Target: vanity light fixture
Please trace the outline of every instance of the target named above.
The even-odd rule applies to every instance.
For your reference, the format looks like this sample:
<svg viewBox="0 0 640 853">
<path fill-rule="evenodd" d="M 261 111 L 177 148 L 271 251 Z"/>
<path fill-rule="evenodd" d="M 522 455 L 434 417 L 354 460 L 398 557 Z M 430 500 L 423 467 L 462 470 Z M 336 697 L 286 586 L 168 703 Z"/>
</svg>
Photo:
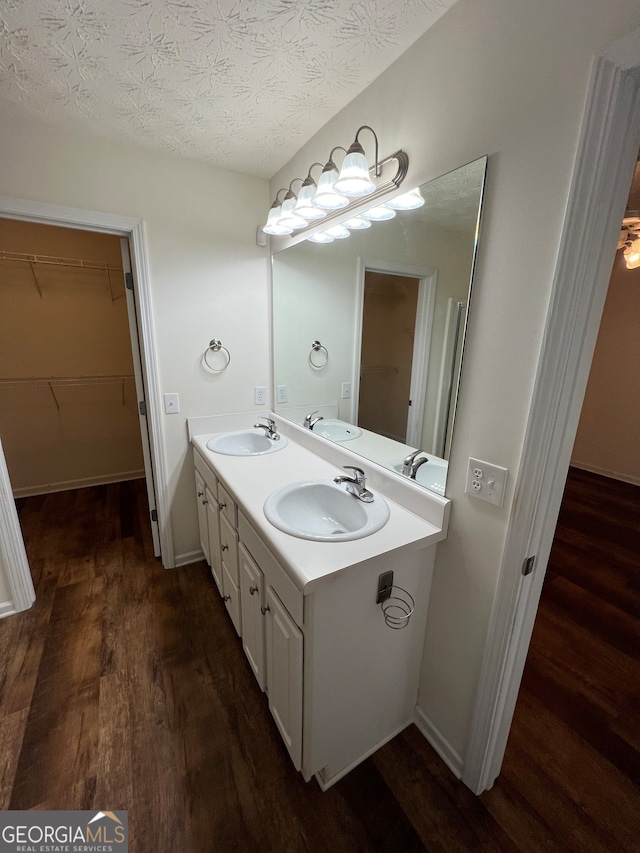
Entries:
<svg viewBox="0 0 640 853">
<path fill-rule="evenodd" d="M 373 207 L 368 210 L 362 212 L 361 216 L 373 222 L 385 221 L 394 218 L 396 214 L 395 211 L 385 205 L 378 205 L 380 206 Z"/>
<path fill-rule="evenodd" d="M 341 146 L 337 146 L 332 149 L 328 160 L 324 167 L 318 182 L 317 190 L 312 200 L 313 205 L 324 210 L 337 210 L 346 207 L 349 203 L 349 199 L 335 191 L 334 187 L 338 179 L 339 175 L 337 167 L 333 160 L 333 155 L 336 150 L 346 150 Z"/>
<path fill-rule="evenodd" d="M 296 195 L 292 192 L 292 184 L 296 181 L 301 181 L 301 178 L 294 178 L 290 184 L 286 195 L 283 202 L 278 225 L 297 230 L 307 227 L 308 221 L 295 211 L 296 205 L 298 200 Z"/>
<path fill-rule="evenodd" d="M 354 141 L 348 150 L 344 159 L 338 180 L 334 183 L 334 191 L 350 198 L 357 198 L 369 195 L 374 192 L 376 187 L 369 175 L 369 166 L 362 147 L 357 138 L 362 130 L 369 130 L 373 134 L 375 142 L 375 158 L 374 171 L 375 177 L 380 177 L 380 168 L 378 162 L 378 137 L 370 126 L 364 125 L 357 130 Z"/>
<path fill-rule="evenodd" d="M 307 176 L 303 182 L 298 195 L 298 199 L 294 209 L 295 213 L 310 222 L 324 218 L 327 215 L 325 211 L 312 203 L 317 190 L 317 185 L 311 174 L 311 170 L 316 166 L 323 168 L 321 163 L 313 163 L 309 169 Z"/>
<path fill-rule="evenodd" d="M 307 241 L 324 244 L 333 242 L 334 238 L 325 232 L 320 232 L 315 234 L 308 237 Z"/>
<path fill-rule="evenodd" d="M 366 229 L 371 227 L 371 221 L 366 219 L 362 216 L 355 216 L 347 220 L 342 223 L 347 229 L 352 230 L 361 230 Z"/>
<path fill-rule="evenodd" d="M 345 239 L 349 237 L 350 233 L 348 229 L 342 224 L 336 224 L 326 229 L 323 233 L 333 239 Z"/>
<path fill-rule="evenodd" d="M 380 161 L 378 157 L 378 139 L 374 130 L 368 125 L 362 125 L 358 130 L 348 151 L 340 145 L 334 147 L 316 183 L 311 174 L 312 169 L 322 163 L 313 163 L 305 179 L 295 178 L 287 189 L 280 189 L 271 207 L 267 222 L 263 229 L 265 233 L 277 236 L 288 236 L 294 232 L 317 226 L 322 218 L 328 223 L 349 219 L 349 209 L 353 209 L 357 221 L 365 215 L 360 210 L 364 202 L 372 201 L 397 189 L 406 177 L 409 161 L 406 153 L 401 149 Z M 359 136 L 366 129 L 373 134 L 375 142 L 375 164 L 369 168 Z M 339 150 L 343 151 L 345 156 L 340 173 L 333 159 L 334 153 Z M 396 173 L 385 179 L 384 170 L 394 160 L 396 164 Z M 301 181 L 302 185 L 297 198 L 291 187 L 295 180 Z M 393 212 L 388 208 L 384 218 L 392 218 Z M 346 227 L 359 228 L 368 227 L 358 223 Z M 286 193 L 284 201 L 279 198 L 281 191 Z M 329 242 L 314 238 L 313 242 Z"/>
<path fill-rule="evenodd" d="M 423 206 L 425 202 L 418 187 L 408 192 L 395 197 L 385 202 L 386 206 L 394 210 L 407 210 L 416 209 Z"/>
<path fill-rule="evenodd" d="M 278 236 L 286 236 L 291 234 L 293 230 L 281 224 L 280 221 L 282 210 L 282 204 L 278 198 L 280 192 L 287 192 L 286 188 L 282 188 L 278 190 L 275 199 L 271 206 L 268 216 L 267 222 L 262 230 L 268 234 Z"/>
</svg>

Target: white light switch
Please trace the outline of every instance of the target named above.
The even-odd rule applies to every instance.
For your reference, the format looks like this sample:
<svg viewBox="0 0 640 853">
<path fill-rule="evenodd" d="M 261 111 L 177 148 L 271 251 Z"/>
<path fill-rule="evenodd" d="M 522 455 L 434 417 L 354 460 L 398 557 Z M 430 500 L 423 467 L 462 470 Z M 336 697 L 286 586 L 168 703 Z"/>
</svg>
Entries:
<svg viewBox="0 0 640 853">
<path fill-rule="evenodd" d="M 163 395 L 164 401 L 164 410 L 166 414 L 170 414 L 179 413 L 180 409 L 179 401 L 179 397 L 178 393 L 166 393 Z"/>
<path fill-rule="evenodd" d="M 483 500 L 500 507 L 502 506 L 507 477 L 508 469 L 494 464 L 470 457 L 468 467 L 465 492 L 471 496 Z"/>
</svg>

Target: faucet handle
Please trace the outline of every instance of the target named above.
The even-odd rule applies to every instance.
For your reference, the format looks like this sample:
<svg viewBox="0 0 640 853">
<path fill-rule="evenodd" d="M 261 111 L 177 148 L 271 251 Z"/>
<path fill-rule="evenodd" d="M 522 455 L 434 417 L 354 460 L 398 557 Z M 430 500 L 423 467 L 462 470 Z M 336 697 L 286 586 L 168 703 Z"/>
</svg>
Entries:
<svg viewBox="0 0 640 853">
<path fill-rule="evenodd" d="M 414 451 L 405 457 L 403 461 L 403 466 L 408 466 L 412 464 L 412 463 L 419 454 L 423 452 L 420 448 L 419 450 Z"/>
<path fill-rule="evenodd" d="M 268 426 L 271 431 L 275 426 L 275 421 L 269 417 L 267 416 L 263 416 L 259 418 L 259 421 L 266 421 L 265 426 Z M 256 424 L 255 427 L 257 427 L 261 424 Z"/>
<path fill-rule="evenodd" d="M 355 482 L 359 485 L 365 485 L 365 472 L 361 468 L 354 466 L 346 465 L 342 468 L 354 471 L 354 478 Z"/>
</svg>

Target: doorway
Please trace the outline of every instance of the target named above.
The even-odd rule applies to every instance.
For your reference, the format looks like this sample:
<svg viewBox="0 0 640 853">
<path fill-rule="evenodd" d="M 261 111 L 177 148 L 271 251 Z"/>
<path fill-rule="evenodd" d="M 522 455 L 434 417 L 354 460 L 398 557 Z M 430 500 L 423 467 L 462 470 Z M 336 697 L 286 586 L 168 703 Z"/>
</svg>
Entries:
<svg viewBox="0 0 640 853">
<path fill-rule="evenodd" d="M 37 224 L 60 236 L 75 228 L 89 240 L 101 235 L 108 235 L 119 258 L 111 258 L 113 269 L 94 269 L 88 272 L 103 279 L 112 303 L 119 302 L 126 318 L 125 326 L 119 332 L 129 348 L 129 368 L 120 373 L 92 376 L 98 380 L 89 391 L 86 386 L 79 392 L 76 381 L 53 389 L 46 383 L 36 390 L 38 395 L 45 389 L 50 395 L 50 401 L 60 412 L 70 396 L 79 395 L 117 396 L 121 406 L 133 420 L 138 419 L 137 444 L 142 447 L 143 464 L 136 465 L 135 475 L 144 477 L 148 499 L 154 552 L 168 569 L 173 566 L 173 549 L 168 521 L 168 508 L 163 484 L 166 479 L 161 447 L 157 378 L 142 222 L 128 218 L 3 198 L 0 216 L 6 225 Z M 13 258 L 13 262 L 29 269 L 32 286 L 40 299 L 45 296 L 37 288 L 47 284 L 47 276 L 60 275 L 64 252 L 43 251 L 36 268 L 36 258 Z M 9 592 L 17 611 L 29 606 L 19 589 L 29 581 L 28 571 L 9 562 L 7 579 Z M 10 509 L 8 505 L 2 513 L 2 547 L 21 547 L 19 527 L 6 521 Z M 34 332 L 29 322 L 23 332 L 27 342 Z M 56 379 L 76 380 L 76 376 L 62 376 L 56 367 Z M 66 259 L 83 262 L 90 266 L 85 257 Z M 58 355 L 48 341 L 54 362 Z M 84 379 L 89 375 L 85 365 L 84 371 L 78 371 Z M 25 393 L 15 383 L 12 392 Z M 123 289 L 118 291 L 118 274 Z M 9 489 L 8 504 L 13 504 Z M 26 374 L 14 378 L 29 378 Z M 54 373 L 49 367 L 48 376 Z"/>
<path fill-rule="evenodd" d="M 359 258 L 357 283 L 355 344 L 351 421 L 361 426 L 412 447 L 422 447 L 428 375 L 436 290 L 437 274 L 435 269 Z"/>
<path fill-rule="evenodd" d="M 357 423 L 361 427 L 406 444 L 409 412 L 412 403 L 410 395 L 419 285 L 418 278 L 366 269 L 365 274 L 360 367 L 360 387 Z"/>
</svg>

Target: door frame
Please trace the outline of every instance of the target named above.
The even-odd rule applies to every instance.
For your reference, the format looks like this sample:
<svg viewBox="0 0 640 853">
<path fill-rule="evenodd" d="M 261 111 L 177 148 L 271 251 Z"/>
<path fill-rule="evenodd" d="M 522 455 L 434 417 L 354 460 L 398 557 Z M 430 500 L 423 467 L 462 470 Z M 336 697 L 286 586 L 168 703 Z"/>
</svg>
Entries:
<svg viewBox="0 0 640 853">
<path fill-rule="evenodd" d="M 157 511 L 160 554 L 164 568 L 174 568 L 175 560 L 171 526 L 167 468 L 164 450 L 164 439 L 162 421 L 161 395 L 151 300 L 151 293 L 144 221 L 140 219 L 14 198 L 0 195 L 0 217 L 111 234 L 128 239 L 133 277 L 142 374 L 145 389 L 148 427 L 149 449 L 155 487 L 155 499 Z M 8 569 L 20 574 L 19 565 Z"/>
<path fill-rule="evenodd" d="M 363 319 L 365 288 L 365 275 L 367 271 L 410 277 L 419 280 L 418 299 L 416 309 L 416 321 L 411 373 L 410 395 L 411 403 L 408 409 L 407 432 L 406 444 L 419 447 L 421 441 L 426 393 L 426 389 L 437 279 L 437 271 L 430 267 L 422 267 L 389 261 L 359 257 L 356 287 L 354 366 L 352 380 L 352 389 L 351 422 L 356 424 L 359 401 L 360 383 L 360 365 L 362 345 Z"/>
<path fill-rule="evenodd" d="M 595 61 L 589 87 L 543 339 L 515 491 L 514 506 L 509 523 L 462 775 L 462 779 L 477 795 L 492 786 L 502 764 L 538 606 L 608 287 L 622 220 L 640 144 L 640 28 L 614 43 Z M 521 573 L 524 559 L 536 555 L 534 572 L 526 576 Z"/>
</svg>

